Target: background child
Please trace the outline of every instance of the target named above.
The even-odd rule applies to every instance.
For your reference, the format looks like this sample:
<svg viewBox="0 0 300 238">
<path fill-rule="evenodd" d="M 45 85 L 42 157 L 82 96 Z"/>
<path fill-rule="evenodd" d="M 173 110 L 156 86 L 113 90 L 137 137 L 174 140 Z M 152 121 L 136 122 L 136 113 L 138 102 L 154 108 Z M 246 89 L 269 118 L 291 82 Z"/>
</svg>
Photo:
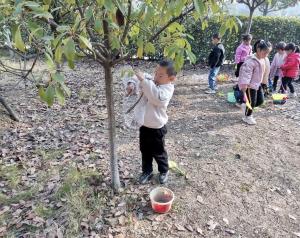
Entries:
<svg viewBox="0 0 300 238">
<path fill-rule="evenodd" d="M 265 59 L 269 53 L 271 44 L 263 40 L 260 40 L 255 43 L 254 48 L 254 54 L 248 57 L 242 66 L 241 65 L 239 80 L 239 88 L 243 91 L 245 96 L 245 100 L 248 101 L 248 107 L 245 103 L 241 105 L 244 113 L 243 121 L 250 125 L 255 125 L 256 121 L 252 115 L 254 107 L 260 106 L 264 100 L 264 96 L 263 91 L 261 85 L 265 71 Z"/>
<path fill-rule="evenodd" d="M 284 63 L 281 67 L 282 73 L 283 71 L 282 85 L 282 89 L 285 93 L 287 90 L 287 86 L 290 90 L 290 96 L 292 97 L 296 97 L 297 95 L 295 92 L 294 87 L 292 83 L 298 76 L 299 73 L 300 57 L 299 53 L 295 53 L 296 48 L 294 43 L 290 43 L 286 45 L 285 50 L 287 54 L 287 55 L 286 59 Z"/>
<path fill-rule="evenodd" d="M 300 54 L 300 48 L 297 44 L 296 47 L 295 53 L 296 53 Z M 298 78 L 295 82 L 300 83 L 300 69 L 299 71 Z M 299 65 L 299 67 L 300 67 L 300 66 Z"/>
<path fill-rule="evenodd" d="M 282 70 L 279 68 L 283 65 L 286 55 L 284 48 L 285 50 L 286 43 L 284 42 L 279 42 L 276 46 L 276 50 L 277 52 L 274 57 L 271 65 L 270 74 L 270 79 L 273 79 L 272 90 L 274 92 L 276 91 L 277 85 L 279 79 L 282 79 Z"/>
<path fill-rule="evenodd" d="M 219 71 L 221 66 L 223 65 L 225 58 L 225 50 L 223 45 L 221 42 L 221 36 L 218 34 L 214 34 L 212 37 L 212 42 L 214 46 L 208 58 L 208 63 L 211 69 L 210 70 L 208 79 L 209 83 L 209 90 L 205 92 L 208 94 L 215 94 L 217 85 L 216 84 L 216 77 Z"/>
<path fill-rule="evenodd" d="M 252 51 L 251 43 L 252 39 L 252 35 L 250 34 L 243 34 L 242 37 L 242 42 L 238 47 L 236 50 L 235 57 L 236 68 L 235 75 L 237 77 L 239 77 L 239 73 L 240 69 L 241 66 L 249 55 L 251 55 Z"/>
<path fill-rule="evenodd" d="M 159 182 L 162 184 L 166 183 L 168 176 L 168 155 L 165 149 L 165 136 L 167 132 L 166 124 L 168 120 L 167 112 L 167 107 L 172 97 L 174 90 L 174 86 L 172 83 L 176 77 L 176 73 L 172 61 L 161 61 L 155 71 L 154 80 L 150 80 L 144 77 L 143 73 L 137 72 L 136 75 L 140 83 L 140 89 L 143 94 L 143 98 L 137 106 L 135 111 L 137 120 L 140 125 L 140 148 L 142 155 L 142 174 L 139 179 L 140 183 L 144 184 L 150 180 L 153 175 L 153 170 L 152 163 L 154 158 L 158 164 L 159 176 Z"/>
</svg>

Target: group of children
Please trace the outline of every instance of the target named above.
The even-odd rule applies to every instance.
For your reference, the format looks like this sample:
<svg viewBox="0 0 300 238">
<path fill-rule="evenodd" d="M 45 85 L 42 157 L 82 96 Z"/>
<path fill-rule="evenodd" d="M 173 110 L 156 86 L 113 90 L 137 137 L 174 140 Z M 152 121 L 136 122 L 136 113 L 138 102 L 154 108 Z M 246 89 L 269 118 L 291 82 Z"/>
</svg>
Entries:
<svg viewBox="0 0 300 238">
<path fill-rule="evenodd" d="M 158 163 L 159 181 L 162 184 L 167 183 L 169 170 L 168 159 L 168 154 L 165 148 L 165 137 L 167 133 L 167 129 L 166 125 L 168 120 L 167 112 L 167 108 L 174 91 L 174 87 L 173 83 L 176 78 L 176 72 L 172 61 L 163 60 L 157 66 L 154 77 L 140 72 L 135 72 L 135 77 L 129 77 L 127 81 L 125 79 L 126 93 L 126 97 L 137 93 L 137 88 L 140 92 L 140 99 L 134 109 L 134 116 L 139 127 L 140 149 L 142 156 L 142 173 L 139 178 L 139 183 L 144 184 L 151 180 L 153 176 L 153 158 Z M 268 56 L 272 49 L 271 43 L 264 40 L 260 40 L 255 43 L 252 50 L 251 43 L 252 37 L 249 33 L 243 36 L 241 45 L 237 48 L 235 57 L 236 67 L 235 75 L 238 77 L 238 84 L 236 88 L 240 93 L 241 97 L 239 101 L 244 114 L 243 119 L 246 123 L 252 125 L 257 123 L 252 115 L 254 108 L 262 104 L 270 86 L 272 91 L 276 92 L 278 81 L 282 81 L 279 91 L 286 94 L 288 87 L 291 94 L 294 98 L 296 94 L 293 86 L 293 82 L 299 75 L 300 58 L 299 49 L 292 43 L 286 44 L 282 41 L 276 45 L 277 52 L 271 65 Z M 211 52 L 208 59 L 210 67 L 209 80 L 209 89 L 205 92 L 211 94 L 216 93 L 217 88 L 216 81 L 216 77 L 225 59 L 225 49 L 218 34 L 214 34 L 212 40 L 214 47 Z"/>
<path fill-rule="evenodd" d="M 293 81 L 298 80 L 299 75 L 300 59 L 299 47 L 292 43 L 279 42 L 276 46 L 277 51 L 271 65 L 268 56 L 272 49 L 272 45 L 270 42 L 263 40 L 256 41 L 252 49 L 251 43 L 252 39 L 252 34 L 244 34 L 242 37 L 242 42 L 236 50 L 235 59 L 236 66 L 235 75 L 238 79 L 238 85 L 234 87 L 235 91 L 239 91 L 234 95 L 238 95 L 236 99 L 239 102 L 244 114 L 243 121 L 250 125 L 255 125 L 256 121 L 253 116 L 253 109 L 263 104 L 265 97 L 271 93 L 276 92 L 278 82 L 282 81 L 278 93 L 288 94 L 288 88 L 290 92 L 289 97 L 297 97 L 293 84 Z M 215 94 L 217 89 L 216 80 L 217 73 L 224 61 L 225 50 L 221 42 L 221 37 L 217 34 L 213 34 L 212 41 L 214 46 L 209 56 L 208 62 L 210 67 L 209 78 L 208 76 L 209 89 L 206 93 L 211 94 Z"/>
</svg>

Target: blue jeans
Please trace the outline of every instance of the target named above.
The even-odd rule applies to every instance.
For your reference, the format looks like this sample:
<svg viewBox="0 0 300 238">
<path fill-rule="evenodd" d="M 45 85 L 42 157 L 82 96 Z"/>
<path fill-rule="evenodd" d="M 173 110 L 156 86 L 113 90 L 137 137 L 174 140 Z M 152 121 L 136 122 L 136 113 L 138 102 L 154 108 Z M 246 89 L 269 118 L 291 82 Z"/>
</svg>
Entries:
<svg viewBox="0 0 300 238">
<path fill-rule="evenodd" d="M 209 87 L 211 90 L 215 90 L 216 88 L 216 77 L 220 69 L 220 67 L 214 67 L 210 69 L 208 80 L 209 82 Z"/>
</svg>

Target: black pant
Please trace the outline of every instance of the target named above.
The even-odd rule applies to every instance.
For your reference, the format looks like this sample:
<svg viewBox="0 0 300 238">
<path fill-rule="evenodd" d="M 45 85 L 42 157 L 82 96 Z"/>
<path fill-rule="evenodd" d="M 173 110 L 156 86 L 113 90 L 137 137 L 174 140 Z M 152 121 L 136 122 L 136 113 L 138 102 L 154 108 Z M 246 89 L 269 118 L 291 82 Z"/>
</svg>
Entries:
<svg viewBox="0 0 300 238">
<path fill-rule="evenodd" d="M 244 62 L 241 62 L 237 64 L 237 67 L 235 72 L 235 76 L 238 77 L 239 77 L 239 75 L 240 69 L 242 65 Z"/>
<path fill-rule="evenodd" d="M 155 159 L 158 165 L 158 171 L 161 173 L 165 173 L 169 170 L 168 163 L 168 155 L 164 147 L 165 147 L 165 135 L 167 134 L 167 130 L 166 126 L 163 127 L 159 129 L 154 129 L 143 126 L 140 129 L 140 148 L 142 155 L 142 169 L 143 173 L 149 173 L 153 171 L 153 165 L 152 167 L 153 158 Z"/>
<path fill-rule="evenodd" d="M 273 91 L 276 91 L 278 81 L 279 77 L 280 76 L 275 76 L 273 80 L 273 85 L 272 83 Z"/>
<path fill-rule="evenodd" d="M 281 91 L 283 92 L 287 91 L 287 87 L 289 87 L 291 93 L 294 93 L 295 92 L 294 87 L 292 83 L 294 79 L 289 77 L 283 77 L 282 80 L 282 86 Z"/>
<path fill-rule="evenodd" d="M 253 89 L 249 88 L 246 91 L 246 95 L 252 108 L 252 111 L 250 108 L 246 107 L 245 115 L 248 116 L 252 115 L 253 111 L 254 108 L 259 106 L 263 104 L 264 100 L 264 93 L 261 86 L 260 86 L 258 90 Z"/>
</svg>

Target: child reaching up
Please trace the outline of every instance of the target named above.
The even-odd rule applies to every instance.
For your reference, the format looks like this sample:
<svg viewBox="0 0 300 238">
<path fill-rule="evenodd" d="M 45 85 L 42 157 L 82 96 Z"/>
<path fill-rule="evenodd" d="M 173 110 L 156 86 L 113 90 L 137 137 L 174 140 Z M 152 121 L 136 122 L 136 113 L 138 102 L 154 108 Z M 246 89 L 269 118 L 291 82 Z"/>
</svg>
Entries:
<svg viewBox="0 0 300 238">
<path fill-rule="evenodd" d="M 247 58 L 244 63 L 241 67 L 238 85 L 240 90 L 243 91 L 245 100 L 246 103 L 242 104 L 242 109 L 244 114 L 243 121 L 250 125 L 255 125 L 256 121 L 252 115 L 254 107 L 260 106 L 264 101 L 264 93 L 261 84 L 263 80 L 265 73 L 266 63 L 266 59 L 265 59 L 268 55 L 270 51 L 271 44 L 263 40 L 260 40 L 255 43 L 254 48 L 255 53 Z"/>
<path fill-rule="evenodd" d="M 287 91 L 287 87 L 289 87 L 290 91 L 290 96 L 292 97 L 296 97 L 297 95 L 295 91 L 294 87 L 292 83 L 297 78 L 299 73 L 300 57 L 299 53 L 295 53 L 296 47 L 294 43 L 290 43 L 286 45 L 285 50 L 287 54 L 286 60 L 285 60 L 284 64 L 280 67 L 283 73 L 282 86 L 283 91 L 285 92 Z"/>
<path fill-rule="evenodd" d="M 252 46 L 251 48 L 252 35 L 250 34 L 243 34 L 242 37 L 242 42 L 238 47 L 236 50 L 235 57 L 236 68 L 235 75 L 237 77 L 239 77 L 239 73 L 241 65 L 242 65 L 248 56 L 252 54 Z"/>
<path fill-rule="evenodd" d="M 277 84 L 279 79 L 282 79 L 282 71 L 280 68 L 283 64 L 286 57 L 285 49 L 286 43 L 284 42 L 279 42 L 276 46 L 276 50 L 277 52 L 274 57 L 271 65 L 270 74 L 270 79 L 273 79 L 272 90 L 274 92 L 276 92 Z"/>
<path fill-rule="evenodd" d="M 144 184 L 152 178 L 153 174 L 153 167 L 152 163 L 154 158 L 158 164 L 159 176 L 159 182 L 162 184 L 166 183 L 168 178 L 168 155 L 165 149 L 165 137 L 167 133 L 166 125 L 168 120 L 167 107 L 172 97 L 174 91 L 174 87 L 173 83 L 176 77 L 176 73 L 172 61 L 163 61 L 160 62 L 156 69 L 153 80 L 145 78 L 143 74 L 139 72 L 135 73 L 139 81 L 140 89 L 143 94 L 141 101 L 136 105 L 135 112 L 136 119 L 141 126 L 140 129 L 140 148 L 142 156 L 142 174 L 139 179 L 140 184 Z"/>
</svg>

